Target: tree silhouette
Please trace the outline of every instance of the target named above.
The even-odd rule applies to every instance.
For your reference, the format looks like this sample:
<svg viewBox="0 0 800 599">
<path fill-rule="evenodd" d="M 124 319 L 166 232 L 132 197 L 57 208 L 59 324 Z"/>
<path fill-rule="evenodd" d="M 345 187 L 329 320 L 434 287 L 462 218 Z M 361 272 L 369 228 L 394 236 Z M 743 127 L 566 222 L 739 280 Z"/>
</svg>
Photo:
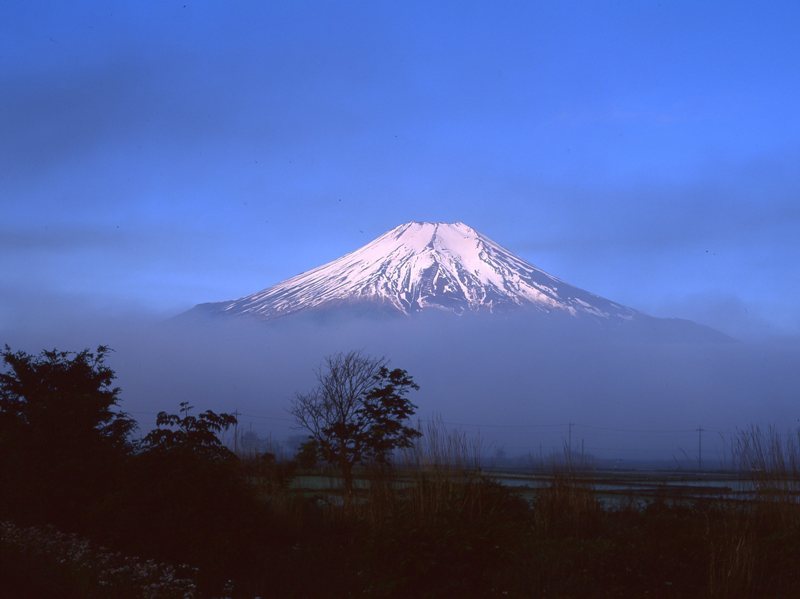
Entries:
<svg viewBox="0 0 800 599">
<path fill-rule="evenodd" d="M 68 352 L 53 350 L 34 355 L 20 351 L 14 352 L 6 345 L 2 355 L 5 369 L 0 375 L 0 468 L 5 479 L 2 497 L 7 509 L 41 520 L 71 523 L 110 487 L 122 461 L 130 452 L 129 434 L 135 427 L 135 421 L 116 409 L 120 389 L 113 386 L 115 372 L 104 364 L 109 348 L 100 345 L 95 351 Z"/>
<path fill-rule="evenodd" d="M 317 388 L 309 394 L 297 394 L 291 409 L 296 421 L 309 432 L 322 458 L 339 468 L 344 482 L 346 502 L 351 500 L 353 485 L 353 466 L 369 461 L 387 464 L 392 451 L 397 448 L 410 447 L 421 432 L 404 424 L 414 414 L 416 407 L 406 396 L 408 391 L 420 389 L 405 370 L 388 368 L 384 359 L 369 358 L 358 352 L 331 355 L 325 359 L 324 368 L 317 371 Z"/>
<path fill-rule="evenodd" d="M 233 563 L 243 561 L 255 530 L 252 519 L 258 511 L 254 490 L 243 475 L 240 461 L 222 442 L 218 435 L 237 422 L 234 415 L 207 410 L 193 416 L 189 402 L 181 402 L 178 415 L 162 411 L 157 416 L 157 426 L 146 435 L 139 446 L 131 473 L 130 488 L 125 494 L 136 499 L 127 506 L 129 514 L 124 532 L 125 539 L 132 544 L 134 551 L 144 551 L 154 545 L 158 546 L 158 556 L 170 560 L 181 560 L 203 567 L 206 572 L 220 574 Z"/>
<path fill-rule="evenodd" d="M 157 428 L 148 433 L 142 443 L 142 450 L 157 453 L 182 453 L 213 460 L 226 460 L 234 457 L 232 452 L 223 444 L 218 435 L 238 421 L 234 415 L 225 413 L 216 413 L 208 409 L 196 417 L 189 414 L 192 408 L 188 402 L 180 402 L 180 412 L 184 415 L 169 414 L 163 411 L 158 413 L 156 422 Z"/>
</svg>

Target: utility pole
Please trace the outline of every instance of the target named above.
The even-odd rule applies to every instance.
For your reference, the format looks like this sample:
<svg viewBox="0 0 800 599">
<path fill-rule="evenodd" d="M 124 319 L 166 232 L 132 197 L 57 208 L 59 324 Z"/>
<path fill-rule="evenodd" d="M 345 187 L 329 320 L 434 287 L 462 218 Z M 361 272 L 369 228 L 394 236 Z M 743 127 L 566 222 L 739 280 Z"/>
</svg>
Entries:
<svg viewBox="0 0 800 599">
<path fill-rule="evenodd" d="M 701 425 L 696 429 L 698 433 L 698 470 L 702 470 L 702 435 L 705 430 Z"/>
<path fill-rule="evenodd" d="M 238 417 L 241 415 L 236 408 L 233 413 L 235 418 L 234 427 L 234 454 L 238 455 Z"/>
<path fill-rule="evenodd" d="M 572 429 L 574 425 L 574 423 L 569 421 L 568 426 L 568 455 L 571 462 L 572 456 Z"/>
</svg>

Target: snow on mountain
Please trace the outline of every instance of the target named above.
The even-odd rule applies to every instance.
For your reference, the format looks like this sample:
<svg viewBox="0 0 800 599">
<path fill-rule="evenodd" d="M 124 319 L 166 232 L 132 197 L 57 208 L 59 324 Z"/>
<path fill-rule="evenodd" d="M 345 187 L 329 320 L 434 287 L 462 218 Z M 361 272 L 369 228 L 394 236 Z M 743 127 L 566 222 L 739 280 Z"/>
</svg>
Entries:
<svg viewBox="0 0 800 599">
<path fill-rule="evenodd" d="M 572 286 L 539 269 L 463 223 L 410 222 L 396 227 L 362 247 L 340 258 L 263 290 L 235 300 L 198 306 L 202 311 L 271 319 L 306 311 L 346 305 L 376 306 L 405 315 L 432 309 L 462 314 L 473 312 L 496 312 L 526 306 L 541 312 L 591 317 L 606 320 L 632 320 L 639 312 Z"/>
</svg>

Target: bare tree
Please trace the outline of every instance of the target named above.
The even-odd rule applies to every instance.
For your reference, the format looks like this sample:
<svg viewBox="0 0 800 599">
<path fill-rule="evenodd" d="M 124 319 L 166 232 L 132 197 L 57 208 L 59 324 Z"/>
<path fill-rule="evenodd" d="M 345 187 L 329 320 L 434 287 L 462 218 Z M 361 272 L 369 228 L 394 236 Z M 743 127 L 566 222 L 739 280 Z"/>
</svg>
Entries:
<svg viewBox="0 0 800 599">
<path fill-rule="evenodd" d="M 394 448 L 410 447 L 421 432 L 404 424 L 414 413 L 416 406 L 404 396 L 410 391 L 420 388 L 405 370 L 388 368 L 386 360 L 367 357 L 358 352 L 336 354 L 326 358 L 322 368 L 317 371 L 317 388 L 307 394 L 298 394 L 293 401 L 291 412 L 299 424 L 308 431 L 321 457 L 339 468 L 344 482 L 346 502 L 351 500 L 353 484 L 353 466 L 370 460 L 386 465 Z"/>
</svg>

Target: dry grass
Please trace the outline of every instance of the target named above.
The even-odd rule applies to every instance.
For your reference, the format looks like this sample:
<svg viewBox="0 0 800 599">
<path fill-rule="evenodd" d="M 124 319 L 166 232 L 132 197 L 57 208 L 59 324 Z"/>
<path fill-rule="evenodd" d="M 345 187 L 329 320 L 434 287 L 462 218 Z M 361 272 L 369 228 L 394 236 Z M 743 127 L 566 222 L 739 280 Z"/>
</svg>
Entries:
<svg viewBox="0 0 800 599">
<path fill-rule="evenodd" d="M 439 416 L 419 427 L 422 433 L 422 437 L 416 441 L 413 447 L 401 452 L 399 463 L 401 468 L 408 468 L 414 471 L 419 471 L 437 474 L 450 475 L 457 473 L 479 472 L 482 464 L 482 454 L 483 444 L 480 435 L 470 435 L 458 429 L 449 428 Z"/>
<path fill-rule="evenodd" d="M 734 461 L 740 471 L 748 475 L 752 483 L 756 497 L 752 507 L 764 520 L 774 520 L 782 526 L 800 524 L 800 429 L 790 433 L 782 434 L 773 426 L 764 431 L 756 425 L 737 434 L 733 445 Z"/>
<path fill-rule="evenodd" d="M 754 586 L 758 561 L 756 542 L 756 533 L 751 519 L 730 509 L 714 531 L 706 529 L 706 537 L 709 553 L 707 596 L 723 598 L 750 595 L 756 590 Z"/>
<path fill-rule="evenodd" d="M 773 539 L 800 525 L 800 430 L 783 434 L 774 427 L 763 429 L 756 425 L 735 434 L 732 450 L 734 466 L 742 473 L 747 475 L 753 487 L 754 498 L 744 503 L 725 503 L 720 506 L 720 517 L 712 530 L 707 530 L 706 537 L 709 549 L 708 597 L 752 596 L 759 586 L 758 570 L 765 567 L 758 544 L 758 539 Z"/>
<path fill-rule="evenodd" d="M 598 530 L 602 516 L 602 508 L 591 485 L 583 476 L 594 466 L 583 454 L 577 454 L 565 445 L 561 454 L 551 456 L 550 465 L 552 474 L 551 483 L 548 487 L 539 491 L 536 498 L 534 508 L 534 520 L 537 532 L 546 536 L 564 535 L 574 537 L 581 537 L 593 534 Z"/>
</svg>

